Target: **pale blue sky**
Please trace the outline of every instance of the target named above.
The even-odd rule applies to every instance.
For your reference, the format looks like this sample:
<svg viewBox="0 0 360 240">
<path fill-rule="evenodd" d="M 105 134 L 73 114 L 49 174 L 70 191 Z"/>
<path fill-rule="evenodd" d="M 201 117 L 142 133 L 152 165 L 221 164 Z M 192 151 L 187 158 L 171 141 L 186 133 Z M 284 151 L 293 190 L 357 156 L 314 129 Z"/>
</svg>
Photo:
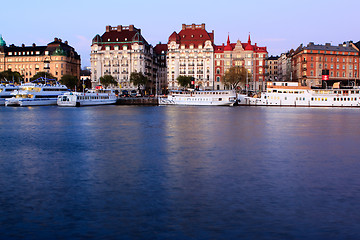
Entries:
<svg viewBox="0 0 360 240">
<path fill-rule="evenodd" d="M 250 31 L 252 42 L 262 46 L 267 46 L 269 55 L 276 55 L 297 47 L 302 43 L 314 42 L 319 45 L 329 42 L 335 45 L 350 40 L 356 42 L 360 40 L 359 21 L 360 16 L 358 12 L 360 7 L 360 0 L 305 0 L 301 1 L 283 0 L 250 0 L 196 1 L 192 0 L 172 1 L 159 0 L 149 1 L 125 1 L 107 0 L 103 1 L 83 0 L 44 1 L 39 0 L 14 0 L 10 1 L 3 1 L 0 6 L 1 12 L 0 32 L 7 44 L 44 45 L 52 41 L 54 37 L 58 37 L 69 42 L 82 57 L 82 67 L 90 65 L 90 51 L 91 39 L 97 34 L 103 34 L 107 25 L 117 26 L 134 24 L 138 28 L 142 28 L 142 34 L 149 43 L 155 46 L 159 42 L 166 43 L 172 31 L 180 32 L 182 23 L 190 24 L 194 23 L 198 24 L 205 23 L 207 31 L 215 30 L 215 44 L 226 43 L 228 32 L 232 43 L 239 39 L 246 43 Z"/>
</svg>

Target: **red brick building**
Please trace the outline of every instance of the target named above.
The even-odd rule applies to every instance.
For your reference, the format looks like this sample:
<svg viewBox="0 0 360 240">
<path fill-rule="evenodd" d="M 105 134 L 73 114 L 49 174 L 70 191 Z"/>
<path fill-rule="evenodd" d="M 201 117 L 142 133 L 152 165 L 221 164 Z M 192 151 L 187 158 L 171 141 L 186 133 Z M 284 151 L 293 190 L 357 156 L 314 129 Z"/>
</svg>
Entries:
<svg viewBox="0 0 360 240">
<path fill-rule="evenodd" d="M 299 81 L 302 85 L 313 86 L 318 86 L 322 85 L 322 70 L 329 70 L 329 79 L 331 82 L 340 81 L 350 81 L 355 82 L 359 80 L 359 51 L 353 43 L 349 42 L 336 46 L 332 46 L 329 42 L 324 45 L 316 45 L 311 42 L 306 46 L 300 45 L 295 51 L 292 56 L 292 76 L 294 81 Z"/>
</svg>

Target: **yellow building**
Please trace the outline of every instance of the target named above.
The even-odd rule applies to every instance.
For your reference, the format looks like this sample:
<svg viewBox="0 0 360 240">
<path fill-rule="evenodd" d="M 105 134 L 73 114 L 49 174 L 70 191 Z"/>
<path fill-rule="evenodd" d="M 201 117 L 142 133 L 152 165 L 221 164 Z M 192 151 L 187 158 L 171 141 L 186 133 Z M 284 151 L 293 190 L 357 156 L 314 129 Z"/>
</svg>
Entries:
<svg viewBox="0 0 360 240">
<path fill-rule="evenodd" d="M 53 42 L 51 42 L 45 46 L 37 46 L 34 44 L 31 46 L 18 46 L 12 45 L 8 46 L 0 35 L 0 72 L 10 70 L 19 72 L 23 77 L 25 82 L 29 82 L 31 77 L 40 72 L 46 72 L 50 73 L 59 80 L 60 80 L 63 75 L 71 75 L 76 76 L 79 80 L 80 76 L 81 59 L 73 47 L 69 46 L 67 41 L 63 42 L 61 39 L 55 38 Z"/>
</svg>

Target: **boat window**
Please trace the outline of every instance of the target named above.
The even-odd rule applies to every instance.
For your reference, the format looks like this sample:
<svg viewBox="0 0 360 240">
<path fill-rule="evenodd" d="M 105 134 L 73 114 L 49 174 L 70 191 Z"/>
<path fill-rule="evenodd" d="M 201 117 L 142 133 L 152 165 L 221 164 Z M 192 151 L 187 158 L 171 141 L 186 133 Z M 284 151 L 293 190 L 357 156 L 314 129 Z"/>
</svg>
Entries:
<svg viewBox="0 0 360 240">
<path fill-rule="evenodd" d="M 314 98 L 311 98 L 311 101 L 314 101 Z"/>
<path fill-rule="evenodd" d="M 219 98 L 219 101 L 222 101 L 222 98 Z"/>
<path fill-rule="evenodd" d="M 274 93 L 278 92 L 276 91 L 278 90 L 273 90 Z"/>
</svg>

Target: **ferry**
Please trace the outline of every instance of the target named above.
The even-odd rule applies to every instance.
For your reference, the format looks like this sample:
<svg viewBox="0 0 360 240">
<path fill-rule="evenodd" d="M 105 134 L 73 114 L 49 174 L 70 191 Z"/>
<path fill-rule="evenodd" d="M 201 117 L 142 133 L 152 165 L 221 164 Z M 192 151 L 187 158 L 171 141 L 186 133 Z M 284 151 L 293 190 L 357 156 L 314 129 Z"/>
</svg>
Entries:
<svg viewBox="0 0 360 240">
<path fill-rule="evenodd" d="M 159 97 L 159 105 L 191 105 L 214 106 L 233 106 L 236 101 L 236 94 L 234 90 L 217 90 L 211 91 L 205 90 L 207 91 L 195 90 L 188 90 L 180 91 L 182 90 L 174 91 L 170 91 L 168 97 Z"/>
<path fill-rule="evenodd" d="M 68 91 L 67 87 L 58 83 L 52 85 L 50 84 L 27 83 L 23 83 L 25 84 L 20 85 L 18 90 L 16 90 L 11 93 L 13 96 L 5 100 L 5 106 L 35 106 L 52 105 L 56 105 L 58 95 L 63 94 Z"/>
<path fill-rule="evenodd" d="M 266 91 L 261 93 L 260 96 L 249 97 L 245 95 L 241 95 L 238 100 L 239 105 L 262 106 L 289 106 L 294 107 L 298 106 L 307 107 L 360 107 L 360 86 L 341 86 L 340 82 L 336 82 L 331 86 L 323 88 L 314 88 L 307 86 L 302 86 L 296 82 L 268 82 Z"/>
<path fill-rule="evenodd" d="M 5 104 L 5 100 L 8 98 L 10 98 L 14 96 L 11 93 L 16 90 L 18 90 L 18 86 L 16 86 L 12 84 L 0 84 L 0 106 L 4 106 Z"/>
<path fill-rule="evenodd" d="M 115 90 L 111 89 L 96 89 L 94 90 L 89 90 L 86 92 L 80 93 L 82 92 L 68 92 L 58 96 L 57 100 L 57 104 L 58 106 L 67 107 L 76 107 L 85 106 L 98 105 L 115 104 L 117 100 L 117 96 Z"/>
</svg>

